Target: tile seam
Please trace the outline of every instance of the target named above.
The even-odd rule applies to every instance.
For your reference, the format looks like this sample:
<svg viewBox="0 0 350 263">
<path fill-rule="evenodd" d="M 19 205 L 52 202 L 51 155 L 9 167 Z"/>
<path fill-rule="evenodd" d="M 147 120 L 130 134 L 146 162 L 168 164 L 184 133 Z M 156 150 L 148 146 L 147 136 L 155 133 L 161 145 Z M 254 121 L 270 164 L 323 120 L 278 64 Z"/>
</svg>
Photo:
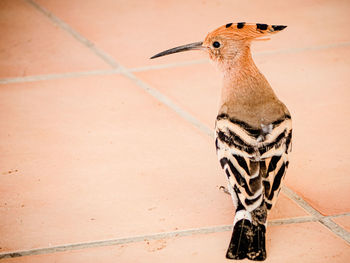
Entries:
<svg viewBox="0 0 350 263">
<path fill-rule="evenodd" d="M 232 231 L 232 225 L 224 225 L 220 226 L 208 227 L 189 229 L 158 233 L 129 237 L 103 240 L 88 242 L 75 243 L 35 249 L 21 250 L 10 252 L 0 253 L 0 260 L 2 259 L 16 257 L 44 254 L 82 249 L 97 247 L 110 246 L 131 243 L 153 240 L 166 239 L 177 237 L 182 237 L 194 235 L 217 233 L 221 232 Z M 304 217 L 300 217 L 280 219 L 270 220 L 268 223 L 269 226 L 273 226 L 293 224 L 311 222 L 316 222 L 320 221 L 312 216 L 308 216 Z M 332 218 L 332 216 L 325 216 L 325 220 Z"/>
<path fill-rule="evenodd" d="M 112 69 L 108 70 L 99 70 L 85 71 L 75 72 L 61 73 L 57 73 L 41 75 L 35 75 L 22 77 L 6 78 L 0 79 L 0 84 L 22 83 L 39 81 L 46 80 L 61 79 L 70 78 L 74 78 L 84 76 L 106 75 L 112 74 L 116 74 L 120 73 L 119 69 Z"/>
<path fill-rule="evenodd" d="M 318 221 L 327 228 L 334 234 L 336 235 L 347 242 L 349 245 L 350 243 L 350 233 L 338 224 L 332 220 L 333 219 L 329 217 L 325 217 L 318 220 Z"/>
<path fill-rule="evenodd" d="M 74 30 L 67 24 L 44 8 L 32 0 L 26 0 L 34 7 L 63 29 L 70 34 L 77 40 L 91 50 L 98 56 L 114 68 L 119 69 L 121 74 L 128 78 L 155 98 L 173 110 L 186 120 L 211 137 L 213 137 L 213 131 L 203 124 L 193 116 L 174 103 L 167 97 L 138 78 L 127 69 L 116 62 L 113 57 L 112 57 L 103 51 L 95 47 L 93 43 Z M 329 228 L 334 233 L 347 241 L 347 235 L 344 236 L 342 231 L 340 231 L 341 227 L 333 221 L 329 220 L 323 216 L 315 209 L 298 195 L 286 186 L 283 190 L 292 200 L 296 202 L 320 222 Z M 350 44 L 350 42 L 342 43 L 343 47 Z M 332 47 L 335 45 L 327 45 L 327 47 Z M 264 54 L 269 54 L 269 52 L 264 52 Z M 305 50 L 303 49 L 295 49 L 298 50 Z M 347 234 L 349 233 L 343 229 Z"/>
<path fill-rule="evenodd" d="M 44 254 L 82 249 L 97 247 L 109 246 L 153 240 L 166 239 L 177 237 L 182 237 L 194 235 L 217 233 L 221 232 L 232 231 L 232 225 L 222 225 L 220 226 L 206 227 L 181 230 L 167 232 L 136 236 L 103 240 L 96 241 L 75 243 L 35 249 L 21 250 L 10 252 L 0 253 L 0 259 L 26 256 Z M 317 222 L 317 220 L 311 216 L 307 217 L 301 217 L 281 219 L 273 220 L 269 221 L 268 225 L 271 226 L 291 224 L 310 222 Z"/>
<path fill-rule="evenodd" d="M 335 218 L 347 216 L 350 216 L 350 212 L 348 212 L 344 213 L 338 214 L 326 216 L 324 217 Z"/>
</svg>

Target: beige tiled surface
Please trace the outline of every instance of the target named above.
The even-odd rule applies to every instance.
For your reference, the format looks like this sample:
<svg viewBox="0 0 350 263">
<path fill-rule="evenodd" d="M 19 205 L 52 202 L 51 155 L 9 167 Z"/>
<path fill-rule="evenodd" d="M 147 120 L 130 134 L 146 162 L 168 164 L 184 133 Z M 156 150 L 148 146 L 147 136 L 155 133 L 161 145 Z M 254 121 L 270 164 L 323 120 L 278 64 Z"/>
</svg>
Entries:
<svg viewBox="0 0 350 263">
<path fill-rule="evenodd" d="M 347 135 L 350 109 L 348 102 L 349 94 L 350 40 L 348 30 L 350 3 L 346 1 L 301 1 L 290 3 L 267 1 L 254 3 L 238 1 L 149 1 L 145 4 L 138 1 L 64 1 L 38 0 L 39 7 L 26 0 L 0 2 L 0 19 L 2 36 L 0 50 L 0 258 L 7 253 L 26 250 L 33 255 L 37 247 L 45 254 L 3 259 L 10 262 L 225 262 L 224 256 L 231 232 L 219 232 L 233 221 L 233 210 L 231 198 L 218 189 L 226 183 L 216 159 L 213 139 L 161 102 L 161 95 L 150 96 L 144 88 L 150 88 L 163 94 L 181 109 L 209 128 L 213 128 L 220 91 L 220 74 L 207 62 L 156 69 L 146 67 L 151 66 L 206 58 L 198 53 L 186 53 L 149 61 L 148 57 L 166 48 L 202 39 L 209 30 L 231 21 L 245 21 L 287 24 L 289 28 L 268 42 L 256 43 L 253 48 L 256 63 L 292 112 L 294 124 L 293 155 L 285 184 L 307 202 L 294 201 L 282 192 L 276 206 L 269 216 L 272 224 L 268 229 L 268 262 L 350 262 L 349 233 L 349 216 L 330 218 L 344 230 L 325 228 L 311 215 L 319 212 L 324 215 L 350 214 L 349 175 L 350 170 Z M 192 229 L 197 232 L 203 227 L 218 232 L 204 235 L 194 233 L 190 236 L 161 239 L 148 242 L 136 242 L 115 246 L 72 250 L 72 243 L 78 244 L 147 235 Z M 100 70 L 112 69 L 101 57 L 41 12 L 40 8 L 45 8 L 90 41 L 100 50 L 128 68 L 142 67 L 134 75 L 139 79 Z M 29 81 L 21 76 L 40 75 L 49 80 L 56 73 L 72 73 L 74 77 L 56 75 L 55 80 Z M 100 71 L 99 76 L 74 74 L 81 71 Z M 51 253 L 54 246 L 65 246 L 65 252 Z M 19 83 L 7 84 L 14 76 Z M 307 220 L 316 222 L 295 223 Z"/>
<path fill-rule="evenodd" d="M 4 250 L 27 249 L 62 244 L 129 236 L 205 226 L 230 224 L 232 220 L 231 200 L 218 189 L 217 185 L 226 184 L 218 168 L 212 139 L 203 134 L 122 76 L 105 76 L 101 77 L 88 77 L 71 80 L 42 81 L 36 83 L 3 85 L 0 97 L 2 105 L 1 118 L 1 137 L 7 139 L 0 141 L 4 156 L 1 160 L 2 221 L 3 233 L 0 246 Z"/>
<path fill-rule="evenodd" d="M 16 259 L 9 259 L 3 261 L 5 262 L 89 262 L 128 262 L 168 262 L 172 263 L 185 262 L 231 262 L 224 258 L 226 247 L 230 239 L 231 233 L 227 232 L 222 233 L 194 235 L 187 237 L 182 237 L 147 241 L 121 245 L 50 254 L 51 255 L 40 255 L 32 256 Z M 348 262 L 350 259 L 350 251 L 347 244 L 342 240 L 334 236 L 326 229 L 318 223 L 304 223 L 291 226 L 273 226 L 268 230 L 269 237 L 267 241 L 267 247 L 268 259 L 264 262 L 271 263 L 278 263 L 282 262 L 291 263 L 297 262 L 306 263 L 312 262 L 325 263 L 333 262 L 340 263 Z M 241 262 L 253 262 L 248 260 L 238 261 Z M 308 246 L 303 245 L 304 241 Z"/>
<path fill-rule="evenodd" d="M 94 55 L 84 46 L 65 33 L 62 29 L 52 23 L 50 23 L 46 17 L 34 10 L 32 6 L 25 1 L 19 0 L 5 0 L 0 2 L 0 20 L 1 30 L 0 53 L 0 78 L 21 77 L 31 75 L 62 73 L 102 69 L 107 69 L 108 65 Z"/>
</svg>

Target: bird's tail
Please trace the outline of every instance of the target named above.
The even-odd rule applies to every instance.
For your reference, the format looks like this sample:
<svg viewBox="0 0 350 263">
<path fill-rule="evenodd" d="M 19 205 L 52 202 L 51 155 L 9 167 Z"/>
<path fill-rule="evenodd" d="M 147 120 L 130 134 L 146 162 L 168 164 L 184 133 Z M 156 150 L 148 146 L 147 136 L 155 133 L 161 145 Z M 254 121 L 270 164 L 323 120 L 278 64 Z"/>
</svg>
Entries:
<svg viewBox="0 0 350 263">
<path fill-rule="evenodd" d="M 240 210 L 236 212 L 232 236 L 226 255 L 226 258 L 231 259 L 242 259 L 246 258 L 257 261 L 262 261 L 266 259 L 266 248 L 265 244 L 266 224 L 266 207 L 267 206 L 263 205 L 258 208 L 251 212 L 251 213 L 245 210 Z"/>
<path fill-rule="evenodd" d="M 252 224 L 250 220 L 246 219 L 242 219 L 235 222 L 231 239 L 226 255 L 226 258 L 231 259 L 242 259 L 246 258 L 253 240 Z"/>
</svg>

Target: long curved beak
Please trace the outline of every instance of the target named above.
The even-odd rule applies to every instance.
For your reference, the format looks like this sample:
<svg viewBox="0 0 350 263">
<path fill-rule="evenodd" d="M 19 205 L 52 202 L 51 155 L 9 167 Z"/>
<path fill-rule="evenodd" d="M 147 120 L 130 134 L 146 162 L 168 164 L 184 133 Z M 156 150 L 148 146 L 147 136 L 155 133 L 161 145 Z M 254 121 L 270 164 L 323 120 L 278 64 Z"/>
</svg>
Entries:
<svg viewBox="0 0 350 263">
<path fill-rule="evenodd" d="M 203 45 L 202 47 L 203 42 L 196 42 L 194 43 L 193 43 L 176 47 L 159 53 L 151 57 L 150 59 L 152 59 L 163 56 L 175 53 L 191 50 L 197 50 L 204 49 Z"/>
</svg>

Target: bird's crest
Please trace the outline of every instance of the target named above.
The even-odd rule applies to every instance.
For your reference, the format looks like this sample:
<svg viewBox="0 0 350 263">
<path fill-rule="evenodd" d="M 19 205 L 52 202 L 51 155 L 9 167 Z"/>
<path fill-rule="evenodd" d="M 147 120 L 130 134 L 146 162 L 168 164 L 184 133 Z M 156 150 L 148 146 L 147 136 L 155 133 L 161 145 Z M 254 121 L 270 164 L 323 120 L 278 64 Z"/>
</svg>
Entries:
<svg viewBox="0 0 350 263">
<path fill-rule="evenodd" d="M 265 37 L 269 35 L 269 34 L 273 34 L 278 32 L 286 28 L 288 26 L 278 25 L 271 25 L 256 23 L 250 23 L 240 22 L 238 23 L 229 23 L 225 25 L 220 27 L 208 34 L 207 39 L 210 39 L 218 35 L 231 39 L 236 40 L 260 40 L 261 37 Z"/>
</svg>

